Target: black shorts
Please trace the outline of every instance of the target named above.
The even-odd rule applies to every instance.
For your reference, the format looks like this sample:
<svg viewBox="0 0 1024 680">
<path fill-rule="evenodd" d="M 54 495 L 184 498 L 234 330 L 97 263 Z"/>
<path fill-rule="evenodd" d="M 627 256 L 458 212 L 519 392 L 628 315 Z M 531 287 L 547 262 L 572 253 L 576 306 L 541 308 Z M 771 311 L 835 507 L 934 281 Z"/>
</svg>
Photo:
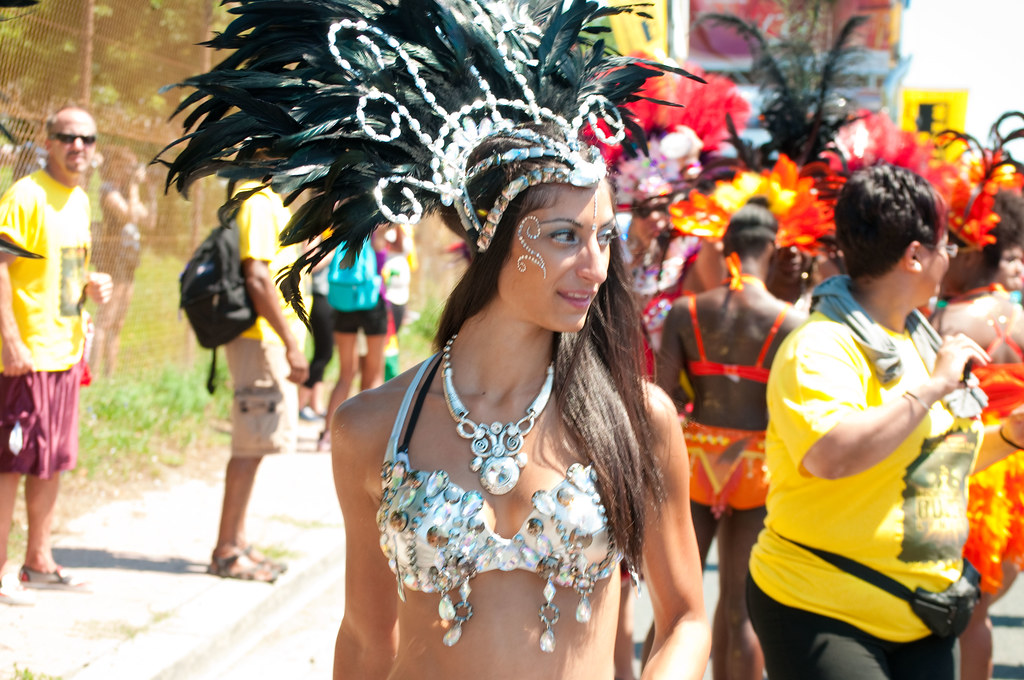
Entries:
<svg viewBox="0 0 1024 680">
<path fill-rule="evenodd" d="M 367 336 L 382 335 L 388 334 L 388 313 L 386 299 L 381 295 L 377 304 L 373 309 L 350 312 L 342 312 L 334 309 L 334 332 L 346 334 L 356 334 L 361 328 Z"/>
<path fill-rule="evenodd" d="M 940 638 L 934 634 L 911 642 L 901 643 L 883 640 L 845 622 L 781 604 L 764 593 L 748 574 L 747 581 L 747 605 L 752 624 L 761 644 L 769 680 L 786 680 L 792 678 L 803 680 L 952 680 L 959 677 L 959 647 L 955 638 Z"/>
</svg>

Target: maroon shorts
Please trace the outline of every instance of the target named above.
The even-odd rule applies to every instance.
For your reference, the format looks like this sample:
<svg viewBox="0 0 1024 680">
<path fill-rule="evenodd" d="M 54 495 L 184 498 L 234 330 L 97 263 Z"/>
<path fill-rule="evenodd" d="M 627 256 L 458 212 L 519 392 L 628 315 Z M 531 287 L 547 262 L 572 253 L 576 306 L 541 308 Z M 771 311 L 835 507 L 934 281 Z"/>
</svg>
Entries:
<svg viewBox="0 0 1024 680">
<path fill-rule="evenodd" d="M 0 375 L 0 473 L 30 474 L 45 479 L 75 467 L 78 453 L 78 424 L 80 384 L 83 364 L 79 363 L 69 370 L 57 372 L 34 372 L 19 376 Z M 12 443 L 17 447 L 18 438 L 16 425 L 20 425 L 20 451 L 12 451 Z"/>
</svg>

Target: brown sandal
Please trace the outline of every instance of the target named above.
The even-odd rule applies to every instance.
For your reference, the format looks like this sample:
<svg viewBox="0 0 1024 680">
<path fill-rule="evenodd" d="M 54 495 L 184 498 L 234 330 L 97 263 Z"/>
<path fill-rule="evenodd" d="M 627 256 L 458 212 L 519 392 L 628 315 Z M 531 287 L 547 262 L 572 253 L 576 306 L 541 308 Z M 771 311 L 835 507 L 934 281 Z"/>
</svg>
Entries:
<svg viewBox="0 0 1024 680">
<path fill-rule="evenodd" d="M 242 551 L 247 557 L 255 563 L 260 564 L 275 572 L 279 575 L 285 573 L 288 568 L 287 563 L 270 558 L 258 552 L 252 545 L 248 545 Z"/>
<path fill-rule="evenodd" d="M 255 561 L 249 557 L 246 551 L 237 549 L 230 554 L 222 557 L 214 556 L 207 570 L 209 574 L 225 578 L 274 583 L 281 573 L 269 567 L 266 563 Z"/>
</svg>

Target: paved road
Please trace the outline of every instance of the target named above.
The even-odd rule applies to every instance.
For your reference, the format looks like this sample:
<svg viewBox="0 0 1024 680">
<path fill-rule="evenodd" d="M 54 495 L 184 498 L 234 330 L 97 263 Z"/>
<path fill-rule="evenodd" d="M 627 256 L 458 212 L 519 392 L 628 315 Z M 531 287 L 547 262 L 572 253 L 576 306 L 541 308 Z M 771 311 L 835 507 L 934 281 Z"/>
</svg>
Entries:
<svg viewBox="0 0 1024 680">
<path fill-rule="evenodd" d="M 264 624 L 264 633 L 248 649 L 234 649 L 235 656 L 225 658 L 226 669 L 208 677 L 226 680 L 250 680 L 255 677 L 287 677 L 296 680 L 321 680 L 330 677 L 333 660 L 333 644 L 344 601 L 343 565 L 338 565 L 338 577 L 329 588 L 315 594 L 314 600 L 304 605 L 297 605 L 293 614 Z M 994 680 L 1024 679 L 1024 579 L 1021 579 L 994 608 L 996 658 Z M 717 600 L 717 558 L 713 547 L 709 560 L 709 568 L 704 583 L 705 602 L 710 611 Z M 637 608 L 636 621 L 636 647 L 638 651 L 651 620 L 650 599 L 642 597 Z M 705 680 L 711 680 L 710 667 L 705 674 Z"/>
</svg>

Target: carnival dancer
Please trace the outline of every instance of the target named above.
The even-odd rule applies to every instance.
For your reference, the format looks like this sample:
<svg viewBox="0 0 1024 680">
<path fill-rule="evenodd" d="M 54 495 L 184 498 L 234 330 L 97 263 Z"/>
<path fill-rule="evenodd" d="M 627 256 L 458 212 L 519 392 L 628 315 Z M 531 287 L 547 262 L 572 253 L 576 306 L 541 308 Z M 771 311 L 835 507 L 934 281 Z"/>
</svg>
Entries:
<svg viewBox="0 0 1024 680">
<path fill-rule="evenodd" d="M 252 0 L 234 9 L 240 17 L 213 43 L 240 49 L 213 72 L 187 82 L 201 91 L 192 98 L 206 114 L 186 148 L 171 165 L 172 178 L 185 182 L 216 158 L 228 161 L 235 146 L 266 145 L 284 191 L 312 188 L 314 197 L 296 214 L 286 239 L 304 239 L 333 226 L 321 249 L 363 241 L 379 223 L 411 223 L 431 211 L 465 237 L 474 256 L 441 315 L 436 355 L 394 380 L 347 400 L 332 416 L 334 476 L 346 527 L 346 600 L 336 651 L 335 678 L 611 678 L 619 596 L 619 560 L 644 573 L 659 631 L 646 678 L 701 678 L 710 645 L 687 493 L 688 465 L 672 402 L 642 376 L 639 321 L 631 298 L 604 163 L 579 137 L 585 126 L 627 144 L 621 105 L 664 66 L 606 54 L 579 34 L 592 20 L 619 11 L 590 2 L 550 3 L 408 0 L 367 3 Z M 317 254 L 298 260 L 287 288 Z M 239 136 L 225 140 L 221 123 L 231 119 Z M 238 89 L 222 101 L 225 77 Z M 295 43 L 294 52 L 282 60 L 281 48 Z"/>
<path fill-rule="evenodd" d="M 940 184 L 949 197 L 951 214 L 950 239 L 960 247 L 943 282 L 943 303 L 931 320 L 941 334 L 963 333 L 986 349 L 994 363 L 974 370 L 991 402 L 981 417 L 992 424 L 1024 402 L 1024 313 L 999 281 L 1002 273 L 1021 269 L 1024 252 L 1024 198 L 1019 194 L 1024 178 L 1019 169 L 997 143 L 987 150 L 975 145 L 975 153 L 961 164 L 960 172 Z M 989 608 L 1012 584 L 1024 562 L 1024 453 L 1019 452 L 970 476 L 968 515 L 970 530 L 963 554 L 980 571 L 982 596 L 969 625 L 961 637 L 961 676 L 966 680 L 980 680 L 991 677 L 993 640 Z"/>
<path fill-rule="evenodd" d="M 986 429 L 976 420 L 986 400 L 963 371 L 969 362 L 980 367 L 990 361 L 984 350 L 963 334 L 941 339 L 918 311 L 936 292 L 948 266 L 949 251 L 942 202 L 927 181 L 904 169 L 882 164 L 853 174 L 844 186 L 835 207 L 836 234 L 850 275 L 831 277 L 817 288 L 814 314 L 784 341 L 773 362 L 767 390 L 769 421 L 765 450 L 770 484 L 765 525 L 751 554 L 748 604 L 770 678 L 954 678 L 958 674 L 956 639 L 977 596 L 976 573 L 960 557 L 966 534 L 966 476 L 973 467 L 981 469 L 1010 454 L 1015 447 L 1004 440 L 1024 441 L 1024 408 Z"/>
<path fill-rule="evenodd" d="M 712 541 L 718 535 L 719 599 L 713 622 L 712 668 L 715 679 L 762 678 L 763 659 L 747 613 L 745 594 L 748 555 L 763 524 L 767 481 L 764 474 L 764 432 L 767 422 L 765 387 L 771 362 L 782 339 L 806 318 L 768 292 L 764 284 L 774 255 L 778 224 L 763 200 L 754 199 L 732 217 L 722 242 L 733 275 L 717 288 L 678 300 L 667 317 L 657 372 L 659 384 L 675 398 L 680 412 L 689 402 L 693 406 L 683 430 L 691 463 L 691 509 L 703 566 Z"/>
</svg>

